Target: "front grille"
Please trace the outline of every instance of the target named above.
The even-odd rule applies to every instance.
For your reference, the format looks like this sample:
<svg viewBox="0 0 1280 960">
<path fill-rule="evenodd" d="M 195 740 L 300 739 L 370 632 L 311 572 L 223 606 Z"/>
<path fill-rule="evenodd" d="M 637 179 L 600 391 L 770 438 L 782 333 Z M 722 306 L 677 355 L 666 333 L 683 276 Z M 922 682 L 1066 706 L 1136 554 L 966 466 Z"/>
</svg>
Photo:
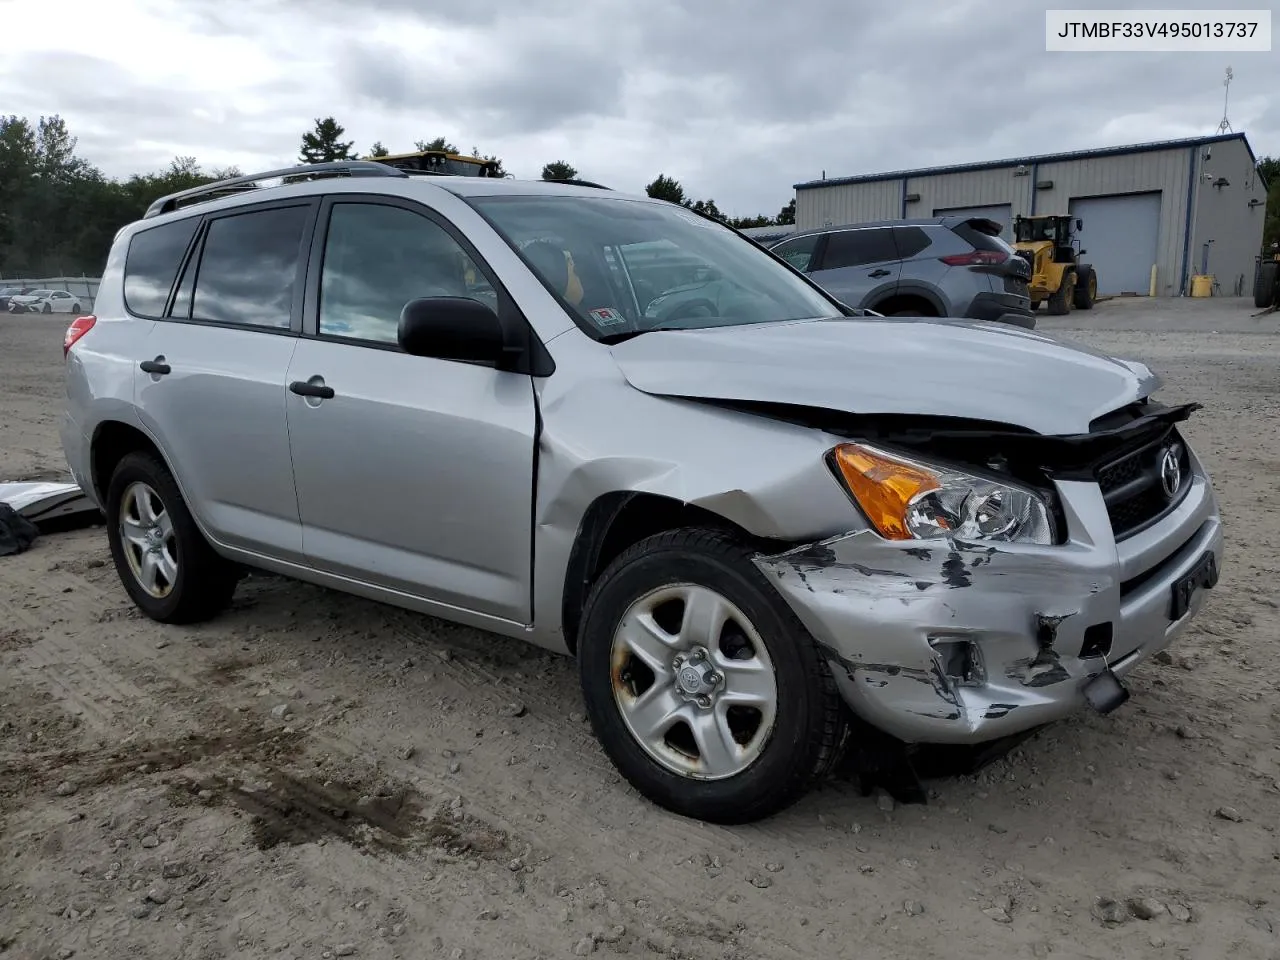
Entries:
<svg viewBox="0 0 1280 960">
<path fill-rule="evenodd" d="M 1190 488 L 1190 458 L 1185 444 L 1176 430 L 1171 428 L 1160 437 L 1099 468 L 1096 474 L 1105 501 L 1115 537 L 1119 539 L 1135 534 L 1156 522 L 1176 506 Z M 1163 465 L 1167 451 L 1177 447 L 1178 483 L 1171 496 L 1166 490 Z"/>
</svg>

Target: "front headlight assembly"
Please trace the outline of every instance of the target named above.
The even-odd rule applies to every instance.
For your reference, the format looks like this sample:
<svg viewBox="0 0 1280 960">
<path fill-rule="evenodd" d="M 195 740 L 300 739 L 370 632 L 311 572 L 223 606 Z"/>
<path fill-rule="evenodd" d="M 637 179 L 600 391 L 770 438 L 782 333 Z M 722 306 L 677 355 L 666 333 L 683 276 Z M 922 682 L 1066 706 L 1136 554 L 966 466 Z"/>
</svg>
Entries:
<svg viewBox="0 0 1280 960">
<path fill-rule="evenodd" d="M 901 541 L 952 538 L 964 540 L 1040 544 L 1054 544 L 1055 533 L 1047 504 L 1038 494 L 1013 482 L 984 478 L 892 454 L 864 444 L 844 443 L 830 451 L 832 466 L 875 530 L 886 539 Z"/>
</svg>

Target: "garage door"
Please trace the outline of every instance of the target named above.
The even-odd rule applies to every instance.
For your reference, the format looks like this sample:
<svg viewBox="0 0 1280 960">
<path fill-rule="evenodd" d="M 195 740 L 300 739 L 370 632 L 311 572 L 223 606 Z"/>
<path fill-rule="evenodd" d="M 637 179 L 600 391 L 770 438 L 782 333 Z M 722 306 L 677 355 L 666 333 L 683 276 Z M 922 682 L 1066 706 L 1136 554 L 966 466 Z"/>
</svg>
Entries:
<svg viewBox="0 0 1280 960">
<path fill-rule="evenodd" d="M 951 208 L 935 208 L 933 216 L 947 216 L 956 215 L 977 218 L 986 218 L 1002 224 L 1001 237 L 1007 241 L 1012 243 L 1012 209 L 1010 204 L 988 206 Z"/>
<path fill-rule="evenodd" d="M 1070 214 L 1084 222 L 1079 234 L 1081 246 L 1086 252 L 1082 260 L 1095 266 L 1099 294 L 1135 293 L 1144 296 L 1149 293 L 1151 268 L 1156 263 L 1161 205 L 1161 192 L 1076 199 L 1070 202 Z"/>
</svg>

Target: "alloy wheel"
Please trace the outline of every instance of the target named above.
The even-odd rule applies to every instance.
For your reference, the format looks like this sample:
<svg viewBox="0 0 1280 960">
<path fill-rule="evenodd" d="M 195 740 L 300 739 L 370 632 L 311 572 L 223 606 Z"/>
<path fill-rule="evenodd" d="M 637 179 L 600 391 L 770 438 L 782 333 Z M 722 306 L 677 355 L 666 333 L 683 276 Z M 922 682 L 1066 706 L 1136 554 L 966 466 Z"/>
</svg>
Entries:
<svg viewBox="0 0 1280 960">
<path fill-rule="evenodd" d="M 611 649 L 611 680 L 615 703 L 628 730 L 645 752 L 664 768 L 691 779 L 720 780 L 740 774 L 759 758 L 773 730 L 779 697 L 774 666 L 762 637 L 741 610 L 715 590 L 695 584 L 673 584 L 654 590 L 634 601 L 619 622 Z"/>
<path fill-rule="evenodd" d="M 176 583 L 178 572 L 177 546 L 173 524 L 162 500 L 150 485 L 139 481 L 128 485 L 122 495 L 119 518 L 119 532 L 124 554 L 131 572 L 139 585 L 149 596 L 160 599 L 169 595 Z"/>
</svg>

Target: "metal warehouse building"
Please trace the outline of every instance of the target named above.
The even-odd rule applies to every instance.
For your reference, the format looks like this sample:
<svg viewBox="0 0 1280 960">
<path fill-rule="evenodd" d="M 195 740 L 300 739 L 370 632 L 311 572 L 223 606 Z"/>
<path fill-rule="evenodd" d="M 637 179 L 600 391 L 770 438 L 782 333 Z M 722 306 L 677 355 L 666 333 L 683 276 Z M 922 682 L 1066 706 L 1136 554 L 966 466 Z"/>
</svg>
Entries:
<svg viewBox="0 0 1280 960">
<path fill-rule="evenodd" d="M 987 217 L 1005 224 L 1005 239 L 1011 240 L 1011 222 L 1015 215 L 1070 214 L 1084 221 L 1080 237 L 1086 260 L 1096 267 L 1100 294 L 1177 295 L 1189 293 L 1191 275 L 1206 273 L 1215 276 L 1218 295 L 1240 295 L 1251 286 L 1264 223 L 1266 186 L 1256 169 L 1256 158 L 1243 132 L 952 166 L 820 180 L 796 184 L 796 227 L 800 230 L 868 221 L 963 214 Z"/>
</svg>

